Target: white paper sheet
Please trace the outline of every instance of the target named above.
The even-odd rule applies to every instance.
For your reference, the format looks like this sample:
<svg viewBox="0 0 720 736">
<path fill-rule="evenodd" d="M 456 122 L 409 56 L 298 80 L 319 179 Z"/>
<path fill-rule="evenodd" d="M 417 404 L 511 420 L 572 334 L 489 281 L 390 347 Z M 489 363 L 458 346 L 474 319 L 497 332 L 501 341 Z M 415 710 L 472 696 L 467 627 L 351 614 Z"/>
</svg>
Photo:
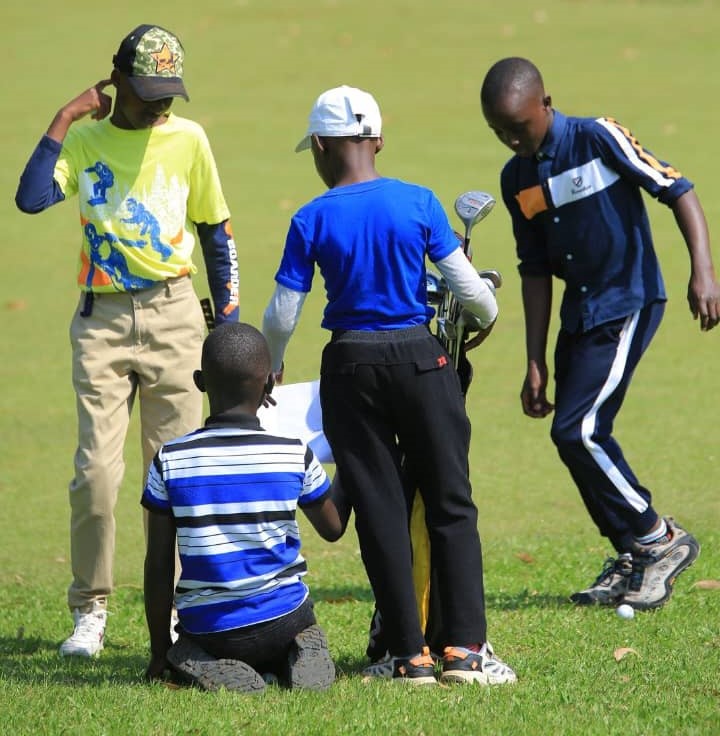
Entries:
<svg viewBox="0 0 720 736">
<path fill-rule="evenodd" d="M 322 415 L 319 396 L 319 380 L 292 384 L 275 385 L 272 394 L 278 406 L 262 407 L 258 410 L 259 420 L 264 429 L 271 433 L 288 437 L 297 437 L 310 446 L 318 459 L 324 463 L 334 463 L 333 457 L 322 428 Z"/>
</svg>

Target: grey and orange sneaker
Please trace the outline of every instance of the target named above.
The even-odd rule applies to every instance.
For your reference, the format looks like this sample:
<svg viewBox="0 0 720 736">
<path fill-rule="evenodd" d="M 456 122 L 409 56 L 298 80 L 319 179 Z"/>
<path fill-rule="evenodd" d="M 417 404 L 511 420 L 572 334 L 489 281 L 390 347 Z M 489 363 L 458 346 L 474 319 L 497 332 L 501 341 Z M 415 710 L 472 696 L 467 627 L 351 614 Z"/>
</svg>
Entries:
<svg viewBox="0 0 720 736">
<path fill-rule="evenodd" d="M 591 585 L 581 591 L 572 594 L 569 600 L 578 605 L 615 605 L 621 600 L 627 590 L 632 568 L 632 559 L 630 553 L 619 555 L 617 559 L 613 558 L 606 559 L 602 571 Z"/>
<path fill-rule="evenodd" d="M 446 647 L 443 655 L 442 674 L 440 680 L 443 684 L 452 683 L 490 685 L 497 685 L 514 683 L 517 679 L 515 672 L 495 654 L 489 642 L 485 642 L 478 653 L 462 647 Z"/>
<path fill-rule="evenodd" d="M 437 681 L 435 675 L 435 663 L 430 653 L 429 647 L 425 646 L 420 653 L 411 657 L 394 657 L 392 680 L 395 682 L 402 682 L 411 685 L 436 685 Z"/>
<path fill-rule="evenodd" d="M 663 540 L 646 545 L 637 544 L 633 550 L 633 562 L 627 590 L 621 601 L 638 610 L 647 610 L 662 606 L 671 597 L 673 585 L 678 575 L 689 567 L 698 558 L 700 551 L 700 545 L 694 537 L 669 517 L 665 517 L 668 533 Z"/>
<path fill-rule="evenodd" d="M 370 678 L 378 678 L 391 679 L 394 673 L 396 658 L 387 652 L 384 656 L 372 662 L 362 669 L 362 676 Z"/>
<path fill-rule="evenodd" d="M 398 658 L 393 656 L 387 651 L 382 657 L 373 661 L 362 669 L 362 675 L 367 678 L 373 678 L 392 679 L 395 667 L 395 663 Z M 437 668 L 441 657 L 431 651 L 430 655 L 436 668 Z"/>
</svg>

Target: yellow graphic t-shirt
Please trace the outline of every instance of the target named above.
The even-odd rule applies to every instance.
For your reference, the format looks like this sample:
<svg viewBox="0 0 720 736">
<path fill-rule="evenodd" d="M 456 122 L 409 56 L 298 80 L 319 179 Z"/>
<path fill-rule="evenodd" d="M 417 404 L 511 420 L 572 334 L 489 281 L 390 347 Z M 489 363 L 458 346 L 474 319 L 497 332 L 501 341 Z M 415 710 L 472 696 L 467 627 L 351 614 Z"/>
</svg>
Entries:
<svg viewBox="0 0 720 736">
<path fill-rule="evenodd" d="M 144 288 L 168 278 L 195 273 L 192 255 L 196 240 L 195 223 L 217 224 L 229 218 L 230 214 L 223 195 L 216 166 L 206 134 L 198 123 L 170 114 L 165 123 L 148 129 L 126 130 L 115 127 L 108 118 L 93 124 L 73 126 L 66 137 L 53 175 L 67 197 L 78 194 L 82 235 L 78 280 L 81 289 L 99 292 L 121 291 Z"/>
</svg>

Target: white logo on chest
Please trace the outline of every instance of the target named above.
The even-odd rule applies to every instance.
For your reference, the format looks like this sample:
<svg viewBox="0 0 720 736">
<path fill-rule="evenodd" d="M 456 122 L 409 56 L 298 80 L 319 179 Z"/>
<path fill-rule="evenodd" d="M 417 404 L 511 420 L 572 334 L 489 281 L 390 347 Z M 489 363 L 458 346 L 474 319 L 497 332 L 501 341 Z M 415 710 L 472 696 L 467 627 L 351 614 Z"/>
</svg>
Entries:
<svg viewBox="0 0 720 736">
<path fill-rule="evenodd" d="M 548 179 L 548 185 L 554 206 L 559 207 L 593 195 L 606 189 L 616 181 L 619 177 L 618 173 L 608 167 L 599 159 L 595 159 L 581 166 L 568 170 Z"/>
</svg>

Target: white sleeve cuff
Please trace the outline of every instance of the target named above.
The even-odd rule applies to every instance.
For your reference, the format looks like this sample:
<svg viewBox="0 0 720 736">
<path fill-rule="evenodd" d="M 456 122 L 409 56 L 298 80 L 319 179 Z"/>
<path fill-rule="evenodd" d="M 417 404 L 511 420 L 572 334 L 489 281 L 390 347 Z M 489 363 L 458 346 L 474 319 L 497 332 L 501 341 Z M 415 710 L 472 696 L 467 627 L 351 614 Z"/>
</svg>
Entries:
<svg viewBox="0 0 720 736">
<path fill-rule="evenodd" d="M 494 322 L 498 315 L 498 306 L 495 296 L 487 283 L 477 272 L 464 253 L 460 246 L 455 251 L 435 264 L 459 302 L 479 319 L 483 328 L 488 326 Z"/>
</svg>

